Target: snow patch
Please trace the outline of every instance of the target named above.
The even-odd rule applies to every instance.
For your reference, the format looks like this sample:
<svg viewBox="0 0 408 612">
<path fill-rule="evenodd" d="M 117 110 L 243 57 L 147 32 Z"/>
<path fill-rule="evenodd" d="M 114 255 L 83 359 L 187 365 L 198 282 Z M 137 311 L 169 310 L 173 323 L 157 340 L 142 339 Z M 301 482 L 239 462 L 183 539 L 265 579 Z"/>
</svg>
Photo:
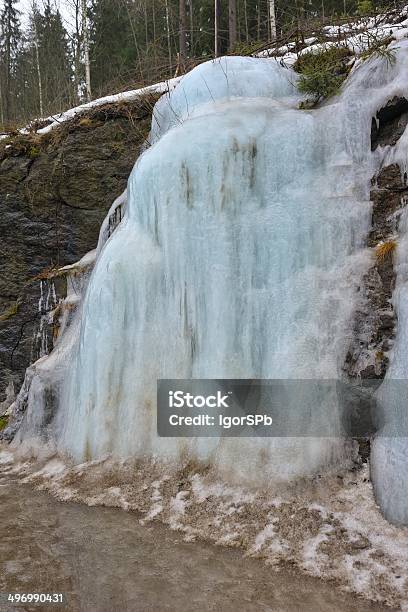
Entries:
<svg viewBox="0 0 408 612">
<path fill-rule="evenodd" d="M 143 513 L 142 523 L 158 520 L 185 534 L 185 541 L 204 539 L 220 545 L 238 547 L 247 555 L 259 557 L 272 566 L 286 561 L 303 572 L 333 581 L 342 588 L 383 604 L 406 609 L 408 604 L 408 528 L 400 529 L 387 523 L 376 506 L 369 481 L 369 468 L 365 466 L 357 472 L 345 472 L 334 477 L 326 476 L 315 482 L 277 496 L 275 491 L 250 491 L 242 487 L 233 487 L 215 479 L 210 473 L 202 473 L 180 466 L 177 470 L 156 460 L 119 462 L 109 459 L 73 466 L 57 457 L 43 465 L 17 460 L 12 469 L 10 453 L 0 465 L 0 475 L 17 477 L 41 490 L 48 491 L 60 500 L 82 502 L 92 506 L 101 504 Z"/>
</svg>

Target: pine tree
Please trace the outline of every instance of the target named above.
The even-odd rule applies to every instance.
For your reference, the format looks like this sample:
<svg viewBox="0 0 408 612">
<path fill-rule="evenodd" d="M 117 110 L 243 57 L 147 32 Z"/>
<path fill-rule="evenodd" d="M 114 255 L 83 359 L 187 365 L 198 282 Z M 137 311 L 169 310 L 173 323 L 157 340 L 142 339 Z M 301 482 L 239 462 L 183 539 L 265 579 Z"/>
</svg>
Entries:
<svg viewBox="0 0 408 612">
<path fill-rule="evenodd" d="M 5 0 L 3 9 L 0 15 L 0 46 L 2 57 L 3 68 L 2 105 L 2 117 L 3 121 L 7 121 L 11 119 L 12 115 L 11 101 L 12 97 L 13 79 L 15 75 L 16 60 L 18 49 L 22 39 L 21 34 L 19 16 L 19 12 L 16 7 L 17 0 Z"/>
<path fill-rule="evenodd" d="M 57 98 L 60 104 L 69 102 L 72 98 L 73 81 L 72 76 L 72 60 L 68 44 L 67 35 L 59 11 L 52 8 L 49 0 L 44 8 L 44 14 L 39 16 L 37 30 L 40 66 L 42 78 L 42 84 L 44 104 L 46 108 L 51 109 Z"/>
<path fill-rule="evenodd" d="M 92 88 L 103 94 L 105 84 L 112 83 L 115 79 L 119 79 L 131 69 L 135 69 L 137 65 L 137 49 L 134 42 L 134 36 L 126 7 L 123 3 L 116 0 L 93 0 L 90 16 L 90 27 L 91 31 L 90 44 L 90 56 L 92 67 Z"/>
<path fill-rule="evenodd" d="M 373 12 L 373 4 L 371 0 L 359 0 L 358 3 L 358 13 L 361 15 L 365 15 L 369 14 Z"/>
</svg>

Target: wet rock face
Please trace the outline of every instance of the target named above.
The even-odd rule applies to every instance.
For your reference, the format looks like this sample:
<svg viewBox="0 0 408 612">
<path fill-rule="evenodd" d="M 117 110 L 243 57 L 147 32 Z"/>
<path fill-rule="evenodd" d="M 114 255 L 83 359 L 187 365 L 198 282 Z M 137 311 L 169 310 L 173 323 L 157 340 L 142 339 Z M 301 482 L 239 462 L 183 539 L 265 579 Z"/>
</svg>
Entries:
<svg viewBox="0 0 408 612">
<path fill-rule="evenodd" d="M 367 246 L 373 249 L 373 264 L 364 278 L 360 289 L 361 293 L 360 307 L 355 314 L 353 339 L 344 366 L 345 372 L 349 378 L 375 379 L 382 380 L 386 373 L 389 361 L 388 354 L 395 336 L 396 317 L 392 306 L 392 296 L 395 283 L 395 274 L 393 260 L 393 253 L 397 244 L 399 223 L 402 210 L 408 204 L 408 188 L 407 175 L 403 176 L 399 165 L 393 164 L 380 169 L 373 178 L 370 198 L 373 204 L 371 229 L 367 238 Z M 373 119 L 371 137 L 371 147 L 373 151 L 379 146 L 394 146 L 402 136 L 408 125 L 408 99 L 401 97 L 394 97 L 381 108 Z"/>
<path fill-rule="evenodd" d="M 392 297 L 395 284 L 395 274 L 393 256 L 398 240 L 398 233 L 401 214 L 408 202 L 408 187 L 407 176 L 403 175 L 399 166 L 394 164 L 380 169 L 373 178 L 370 198 L 373 204 L 371 229 L 367 237 L 367 246 L 372 249 L 373 263 L 364 278 L 360 288 L 361 296 L 359 307 L 354 316 L 353 338 L 343 368 L 346 376 L 350 382 L 359 381 L 359 385 L 368 390 L 368 396 L 379 386 L 387 371 L 389 363 L 388 355 L 394 341 L 397 321 L 392 302 Z M 371 137 L 372 151 L 379 146 L 394 146 L 403 134 L 408 124 L 408 101 L 404 98 L 393 98 L 381 109 L 373 120 Z M 368 402 L 366 406 L 360 404 L 355 416 L 359 425 L 371 420 L 373 405 Z M 366 436 L 357 439 L 359 444 L 361 458 L 366 461 L 370 452 L 370 441 Z"/>
<path fill-rule="evenodd" d="M 95 112 L 90 119 L 78 119 L 53 133 L 39 145 L 23 150 L 12 143 L 0 153 L 0 403 L 4 397 L 4 392 L 10 379 L 14 380 L 16 391 L 21 384 L 25 371 L 32 359 L 33 339 L 41 317 L 40 297 L 40 282 L 33 279 L 47 268 L 74 263 L 96 245 L 101 224 L 114 199 L 125 189 L 128 177 L 148 133 L 151 118 L 149 108 L 141 105 L 133 113 L 102 111 Z"/>
<path fill-rule="evenodd" d="M 376 118 L 373 118 L 372 125 L 371 140 L 372 150 L 374 150 L 379 146 L 389 145 L 394 146 L 404 132 L 408 122 L 408 100 L 402 97 L 394 97 L 381 109 L 377 113 Z"/>
<path fill-rule="evenodd" d="M 393 247 L 397 238 L 401 212 L 408 202 L 408 188 L 405 177 L 401 176 L 400 168 L 396 165 L 384 167 L 373 180 L 371 199 L 373 203 L 372 227 L 367 239 L 367 246 L 373 248 L 373 264 L 364 278 L 361 290 L 362 296 L 360 307 L 355 316 L 354 329 L 354 341 L 346 359 L 345 370 L 352 378 L 375 379 L 381 380 L 385 375 L 389 362 L 387 354 L 391 347 L 395 334 L 396 319 L 391 300 L 395 282 L 395 274 L 393 262 Z M 389 250 L 381 253 L 381 247 L 389 244 Z"/>
</svg>

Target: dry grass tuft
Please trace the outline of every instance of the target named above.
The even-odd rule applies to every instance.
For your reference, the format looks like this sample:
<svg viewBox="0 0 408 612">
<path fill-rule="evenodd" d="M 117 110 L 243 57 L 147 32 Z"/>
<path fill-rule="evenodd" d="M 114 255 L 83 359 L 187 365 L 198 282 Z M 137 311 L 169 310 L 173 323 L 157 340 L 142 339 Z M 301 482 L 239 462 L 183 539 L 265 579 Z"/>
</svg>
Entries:
<svg viewBox="0 0 408 612">
<path fill-rule="evenodd" d="M 97 121 L 92 119 L 89 117 L 82 117 L 79 121 L 79 126 L 82 128 L 93 128 L 98 127 L 103 124 L 102 123 L 101 121 Z"/>
<path fill-rule="evenodd" d="M 397 241 L 393 239 L 380 243 L 376 248 L 375 251 L 376 259 L 380 262 L 384 261 L 387 257 L 392 256 L 395 251 L 397 247 Z"/>
</svg>

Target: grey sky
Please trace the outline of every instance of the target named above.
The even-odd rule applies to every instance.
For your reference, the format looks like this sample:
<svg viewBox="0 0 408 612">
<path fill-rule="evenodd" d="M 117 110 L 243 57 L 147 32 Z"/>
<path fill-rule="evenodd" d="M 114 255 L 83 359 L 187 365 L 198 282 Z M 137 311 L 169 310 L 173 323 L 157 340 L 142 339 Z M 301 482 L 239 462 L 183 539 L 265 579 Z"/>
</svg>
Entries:
<svg viewBox="0 0 408 612">
<path fill-rule="evenodd" d="M 73 21 L 71 5 L 70 0 L 51 0 L 55 5 L 59 7 L 60 11 L 65 23 L 65 25 L 68 29 L 72 28 Z M 26 17 L 30 9 L 31 3 L 32 5 L 32 0 L 20 0 L 17 5 L 18 9 L 22 12 L 22 21 L 24 25 L 26 22 Z M 36 0 L 37 6 L 41 9 L 43 5 L 43 0 Z"/>
</svg>

